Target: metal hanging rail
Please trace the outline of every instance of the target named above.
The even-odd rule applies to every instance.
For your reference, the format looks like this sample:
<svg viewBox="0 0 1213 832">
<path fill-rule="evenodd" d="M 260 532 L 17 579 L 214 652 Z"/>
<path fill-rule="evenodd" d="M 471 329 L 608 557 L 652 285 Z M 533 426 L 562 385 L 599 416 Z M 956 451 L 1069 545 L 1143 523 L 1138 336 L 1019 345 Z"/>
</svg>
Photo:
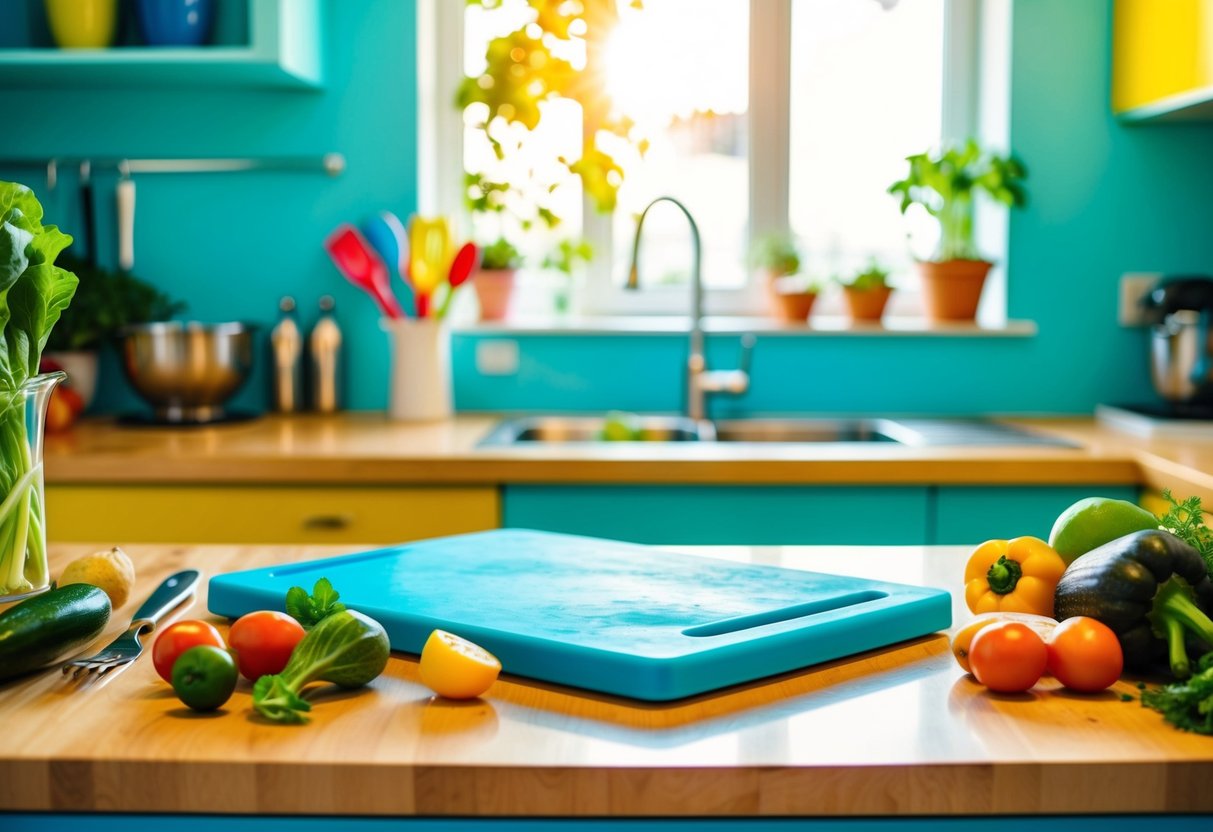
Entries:
<svg viewBox="0 0 1213 832">
<path fill-rule="evenodd" d="M 17 158 L 11 159 L 0 158 L 0 168 L 13 167 L 45 169 L 48 188 L 53 190 L 57 181 L 59 168 L 80 168 L 83 177 L 100 168 L 111 168 L 125 177 L 135 174 L 178 174 L 269 171 L 321 172 L 334 177 L 344 172 L 347 163 L 343 154 L 334 152 L 318 157 L 235 158 L 185 158 L 175 159 L 129 158 L 56 157 L 44 159 Z"/>
</svg>

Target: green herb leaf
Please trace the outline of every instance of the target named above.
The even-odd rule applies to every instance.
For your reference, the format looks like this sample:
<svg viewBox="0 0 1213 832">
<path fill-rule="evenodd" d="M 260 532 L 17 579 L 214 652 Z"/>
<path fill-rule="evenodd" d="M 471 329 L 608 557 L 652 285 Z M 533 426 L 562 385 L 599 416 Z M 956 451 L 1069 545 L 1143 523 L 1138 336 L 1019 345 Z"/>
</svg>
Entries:
<svg viewBox="0 0 1213 832">
<path fill-rule="evenodd" d="M 1213 734 L 1213 653 L 1206 653 L 1197 663 L 1198 671 L 1185 681 L 1171 684 L 1155 690 L 1142 690 L 1141 701 L 1143 706 L 1160 712 L 1166 720 L 1181 730 L 1204 734 Z"/>
<path fill-rule="evenodd" d="M 1207 571 L 1213 577 L 1213 531 L 1206 527 L 1203 519 L 1204 511 L 1199 497 L 1194 496 L 1180 502 L 1175 499 L 1169 489 L 1164 489 L 1163 496 L 1170 505 L 1170 509 L 1160 522 L 1161 526 L 1190 545 L 1198 551 L 1205 562 Z"/>
<path fill-rule="evenodd" d="M 285 601 L 286 612 L 306 628 L 313 627 L 329 616 L 344 611 L 346 606 L 339 602 L 339 594 L 328 579 L 322 577 L 315 583 L 311 597 L 302 587 L 292 587 L 288 590 Z"/>
</svg>

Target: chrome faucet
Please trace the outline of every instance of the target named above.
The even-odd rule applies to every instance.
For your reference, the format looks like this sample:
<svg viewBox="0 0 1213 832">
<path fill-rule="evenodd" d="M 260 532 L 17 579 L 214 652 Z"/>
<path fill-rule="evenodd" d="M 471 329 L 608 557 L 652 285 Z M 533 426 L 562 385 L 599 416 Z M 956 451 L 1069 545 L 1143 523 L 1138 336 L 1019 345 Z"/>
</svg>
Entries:
<svg viewBox="0 0 1213 832">
<path fill-rule="evenodd" d="M 752 334 L 743 335 L 741 342 L 742 351 L 738 369 L 723 371 L 709 371 L 706 362 L 702 325 L 703 309 L 703 293 L 701 269 L 701 239 L 697 224 L 686 206 L 673 197 L 663 196 L 652 201 L 644 210 L 637 222 L 626 289 L 635 290 L 639 288 L 638 262 L 643 225 L 648 212 L 657 204 L 664 201 L 671 203 L 681 210 L 690 225 L 693 249 L 691 280 L 692 296 L 686 390 L 686 417 L 696 421 L 706 421 L 706 397 L 711 393 L 744 394 L 749 388 L 749 368 L 754 339 Z"/>
</svg>

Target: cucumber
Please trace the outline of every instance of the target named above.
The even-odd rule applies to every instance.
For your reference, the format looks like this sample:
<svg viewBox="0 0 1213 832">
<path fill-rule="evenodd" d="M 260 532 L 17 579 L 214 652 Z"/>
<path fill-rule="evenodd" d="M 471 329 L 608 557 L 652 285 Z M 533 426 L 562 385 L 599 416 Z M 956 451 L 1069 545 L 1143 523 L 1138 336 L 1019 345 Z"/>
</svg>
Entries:
<svg viewBox="0 0 1213 832">
<path fill-rule="evenodd" d="M 70 584 L 24 600 L 0 614 L 0 679 L 8 679 L 65 659 L 98 637 L 105 629 L 111 613 L 111 603 L 105 592 L 94 586 L 86 584 Z"/>
</svg>

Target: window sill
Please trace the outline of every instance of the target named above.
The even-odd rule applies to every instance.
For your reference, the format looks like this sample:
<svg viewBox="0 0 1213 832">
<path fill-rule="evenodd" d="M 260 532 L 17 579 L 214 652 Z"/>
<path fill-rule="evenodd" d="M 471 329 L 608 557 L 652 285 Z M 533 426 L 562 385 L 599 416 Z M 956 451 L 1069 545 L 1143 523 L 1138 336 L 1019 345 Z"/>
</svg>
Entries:
<svg viewBox="0 0 1213 832">
<path fill-rule="evenodd" d="M 1037 334 L 1037 324 L 1030 320 L 1012 320 L 997 326 L 966 322 L 952 323 L 936 323 L 915 317 L 889 317 L 879 324 L 855 323 L 845 316 L 814 316 L 808 324 L 783 322 L 763 317 L 707 316 L 702 327 L 706 333 L 731 334 L 755 333 L 773 336 L 818 337 L 923 337 L 1031 338 Z M 500 322 L 474 322 L 455 325 L 452 329 L 458 334 L 534 336 L 571 335 L 576 336 L 595 335 L 668 335 L 687 334 L 690 325 L 686 316 L 596 316 L 590 317 L 539 318 Z"/>
</svg>

